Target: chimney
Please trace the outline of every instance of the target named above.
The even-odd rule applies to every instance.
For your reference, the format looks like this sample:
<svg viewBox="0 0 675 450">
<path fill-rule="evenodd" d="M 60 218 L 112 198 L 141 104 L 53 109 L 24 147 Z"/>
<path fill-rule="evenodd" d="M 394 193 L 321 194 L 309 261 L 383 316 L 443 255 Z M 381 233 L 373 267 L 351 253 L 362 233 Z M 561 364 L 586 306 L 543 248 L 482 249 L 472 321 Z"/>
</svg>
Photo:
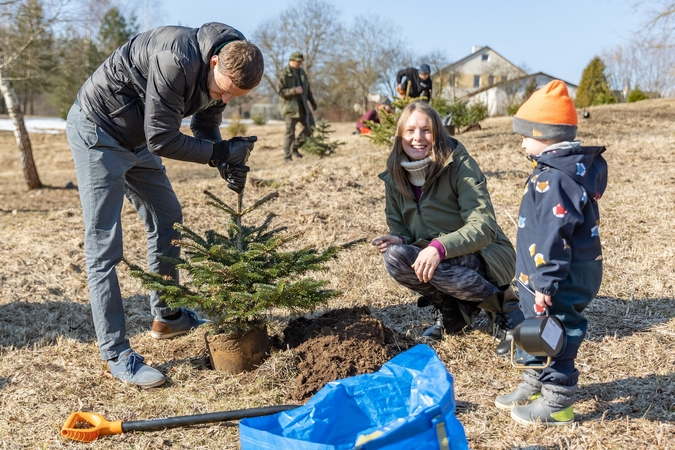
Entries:
<svg viewBox="0 0 675 450">
<path fill-rule="evenodd" d="M 473 54 L 475 53 L 482 48 L 483 48 L 483 46 L 479 46 L 475 45 L 473 47 L 472 45 L 471 53 Z"/>
</svg>

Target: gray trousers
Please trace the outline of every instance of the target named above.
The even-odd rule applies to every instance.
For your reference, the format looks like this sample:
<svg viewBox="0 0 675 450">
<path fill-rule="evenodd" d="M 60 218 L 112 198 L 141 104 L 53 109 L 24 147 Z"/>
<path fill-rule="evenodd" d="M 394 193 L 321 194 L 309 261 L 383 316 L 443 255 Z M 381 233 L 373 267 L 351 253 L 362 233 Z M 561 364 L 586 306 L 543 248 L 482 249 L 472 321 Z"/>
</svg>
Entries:
<svg viewBox="0 0 675 450">
<path fill-rule="evenodd" d="M 474 253 L 444 260 L 439 263 L 430 281 L 426 283 L 419 280 L 412 267 L 411 267 L 422 249 L 412 245 L 390 245 L 384 254 L 384 261 L 387 272 L 400 284 L 425 296 L 433 297 L 440 293 L 449 295 L 460 300 L 479 302 L 497 292 L 498 288 L 487 280 L 484 261 Z"/>
<path fill-rule="evenodd" d="M 79 105 L 75 103 L 68 114 L 66 131 L 74 162 L 83 214 L 85 233 L 84 243 L 91 309 L 99 348 L 102 359 L 107 360 L 115 358 L 131 347 L 126 334 L 125 313 L 116 268 L 123 255 L 121 216 L 124 196 L 132 203 L 145 225 L 148 244 L 148 265 L 150 271 L 177 278 L 177 269 L 172 265 L 158 260 L 157 256 L 178 257 L 180 249 L 171 243 L 180 236 L 173 228 L 174 223 L 183 221 L 181 207 L 168 179 L 160 157 L 150 153 L 145 146 L 132 150 L 124 148 L 105 131 L 87 119 Z M 150 295 L 151 312 L 155 316 L 172 315 L 172 311 L 154 290 Z"/>
<path fill-rule="evenodd" d="M 284 139 L 284 159 L 292 159 L 292 152 L 297 151 L 304 143 L 307 137 L 311 136 L 313 129 L 314 123 L 312 118 L 307 119 L 305 115 L 298 118 L 285 118 L 286 129 Z M 295 129 L 298 123 L 301 127 L 296 140 Z"/>
</svg>

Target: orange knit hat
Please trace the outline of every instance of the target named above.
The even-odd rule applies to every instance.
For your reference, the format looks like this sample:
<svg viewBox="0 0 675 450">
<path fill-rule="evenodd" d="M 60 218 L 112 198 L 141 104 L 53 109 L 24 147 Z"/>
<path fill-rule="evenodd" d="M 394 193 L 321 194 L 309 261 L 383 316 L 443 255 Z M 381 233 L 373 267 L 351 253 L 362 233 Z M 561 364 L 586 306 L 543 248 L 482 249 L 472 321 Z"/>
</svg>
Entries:
<svg viewBox="0 0 675 450">
<path fill-rule="evenodd" d="M 559 80 L 553 80 L 535 92 L 531 96 L 518 110 L 513 120 L 513 131 L 521 135 L 543 140 L 555 140 L 559 141 L 574 140 L 576 136 L 578 120 L 574 102 L 569 96 L 565 83 Z"/>
</svg>

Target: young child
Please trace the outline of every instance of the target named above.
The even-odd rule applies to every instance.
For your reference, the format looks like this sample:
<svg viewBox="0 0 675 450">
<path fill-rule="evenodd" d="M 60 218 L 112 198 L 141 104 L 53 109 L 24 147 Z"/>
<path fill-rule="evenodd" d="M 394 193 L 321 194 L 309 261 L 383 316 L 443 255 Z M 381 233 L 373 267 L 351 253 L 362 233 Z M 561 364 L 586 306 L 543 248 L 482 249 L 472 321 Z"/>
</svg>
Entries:
<svg viewBox="0 0 675 450">
<path fill-rule="evenodd" d="M 598 231 L 599 215 L 597 202 L 605 191 L 607 180 L 607 164 L 603 157 L 604 147 L 585 147 L 575 140 L 578 120 L 574 104 L 563 81 L 554 80 L 535 92 L 520 108 L 514 117 L 513 130 L 523 137 L 522 148 L 535 167 L 527 182 L 518 217 L 516 277 L 519 289 L 520 305 L 525 317 L 529 318 L 548 308 L 549 314 L 561 320 L 565 327 L 568 341 L 563 352 L 552 360 L 551 366 L 542 370 L 525 369 L 522 381 L 512 393 L 497 397 L 495 403 L 498 408 L 511 409 L 511 417 L 517 422 L 525 424 L 538 423 L 549 426 L 571 424 L 574 420 L 573 405 L 576 399 L 578 372 L 574 362 L 587 328 L 587 320 L 581 313 L 599 291 L 602 277 L 602 249 Z M 534 356 L 523 354 L 524 364 L 540 363 Z"/>
</svg>

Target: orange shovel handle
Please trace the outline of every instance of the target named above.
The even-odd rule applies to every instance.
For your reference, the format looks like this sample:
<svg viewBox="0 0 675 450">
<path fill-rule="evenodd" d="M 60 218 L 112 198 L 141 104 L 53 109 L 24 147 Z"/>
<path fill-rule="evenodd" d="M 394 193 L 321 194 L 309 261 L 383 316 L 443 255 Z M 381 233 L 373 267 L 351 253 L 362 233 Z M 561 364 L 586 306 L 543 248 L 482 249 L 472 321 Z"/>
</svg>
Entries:
<svg viewBox="0 0 675 450">
<path fill-rule="evenodd" d="M 91 442 L 99 437 L 133 431 L 142 431 L 157 430 L 199 424 L 236 420 L 273 414 L 293 409 L 300 405 L 279 405 L 265 407 L 182 416 L 157 419 L 124 422 L 120 421 L 110 422 L 99 414 L 88 412 L 76 412 L 71 414 L 62 427 L 61 433 L 64 437 L 83 442 Z"/>
<path fill-rule="evenodd" d="M 75 412 L 71 414 L 62 427 L 61 434 L 66 437 L 75 440 L 83 442 L 91 442 L 95 440 L 100 436 L 104 436 L 122 433 L 122 421 L 116 421 L 112 422 L 108 421 L 102 416 L 98 414 L 89 412 Z M 79 429 L 78 424 L 87 426 Z"/>
</svg>

